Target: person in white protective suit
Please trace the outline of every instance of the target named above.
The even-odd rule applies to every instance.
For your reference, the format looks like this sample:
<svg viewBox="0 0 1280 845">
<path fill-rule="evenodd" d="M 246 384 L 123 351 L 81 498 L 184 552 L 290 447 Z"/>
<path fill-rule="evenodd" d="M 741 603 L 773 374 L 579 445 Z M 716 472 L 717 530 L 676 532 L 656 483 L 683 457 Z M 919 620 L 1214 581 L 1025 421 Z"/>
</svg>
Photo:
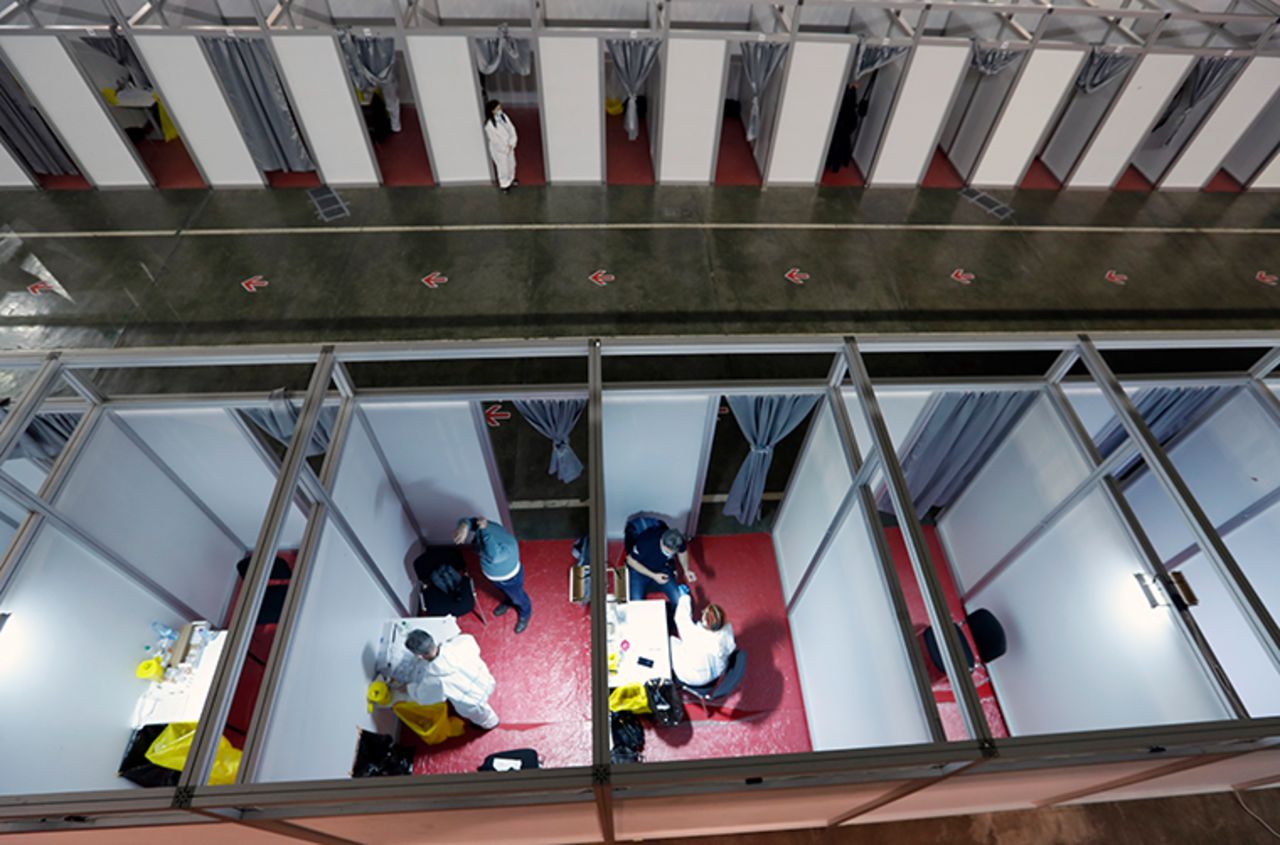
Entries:
<svg viewBox="0 0 1280 845">
<path fill-rule="evenodd" d="M 513 184 L 517 184 L 515 150 L 518 139 L 517 132 L 513 123 L 503 111 L 500 101 L 490 99 L 486 105 L 486 120 L 484 126 L 490 156 L 494 163 L 500 188 L 505 192 L 510 190 Z"/>
<path fill-rule="evenodd" d="M 491 729 L 499 724 L 499 716 L 487 703 L 495 688 L 495 682 L 480 654 L 479 646 L 472 636 L 463 634 L 438 644 L 428 632 L 415 629 L 408 634 L 404 642 L 405 648 L 419 660 L 421 668 L 413 673 L 396 672 L 410 697 L 421 703 L 436 703 L 441 695 L 452 704 L 458 715 L 483 729 Z"/>
</svg>

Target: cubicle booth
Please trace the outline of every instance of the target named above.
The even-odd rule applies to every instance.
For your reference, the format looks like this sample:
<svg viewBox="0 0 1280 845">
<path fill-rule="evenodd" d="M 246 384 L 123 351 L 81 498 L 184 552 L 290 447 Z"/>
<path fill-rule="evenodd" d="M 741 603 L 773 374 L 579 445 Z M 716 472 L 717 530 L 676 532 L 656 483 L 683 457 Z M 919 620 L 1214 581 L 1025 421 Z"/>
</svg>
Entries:
<svg viewBox="0 0 1280 845">
<path fill-rule="evenodd" d="M 785 40 L 734 40 L 729 43 L 720 121 L 720 134 L 715 156 L 714 185 L 760 186 L 769 161 L 780 104 L 780 91 L 790 48 Z"/>
<path fill-rule="evenodd" d="M 1280 93 L 1277 93 L 1267 102 L 1252 123 L 1230 150 L 1223 161 L 1221 170 L 1206 186 L 1206 191 L 1216 182 L 1220 185 L 1225 181 L 1227 187 L 1277 187 L 1276 177 L 1280 172 L 1280 141 L 1275 140 L 1273 128 L 1280 123 Z M 1269 172 L 1272 177 L 1269 184 L 1264 177 Z"/>
<path fill-rule="evenodd" d="M 540 52 L 541 40 L 536 41 L 526 34 L 514 34 L 503 29 L 493 38 L 471 39 L 471 48 L 475 67 L 479 68 L 479 120 L 482 128 L 486 117 L 483 105 L 492 99 L 500 101 L 518 136 L 516 151 L 516 175 L 521 184 L 540 185 L 548 181 L 549 152 L 545 148 L 544 131 L 547 127 L 540 76 L 543 71 Z M 600 132 L 584 132 L 586 136 L 598 155 Z M 599 71 L 596 62 L 590 64 L 590 75 L 593 84 L 598 83 Z M 599 113 L 599 104 L 595 102 L 592 117 Z M 482 148 L 487 152 L 487 140 Z"/>
<path fill-rule="evenodd" d="M 606 183 L 611 184 L 642 185 L 654 184 L 660 134 L 659 119 L 662 112 L 662 95 L 664 71 L 661 40 L 654 38 L 630 38 L 626 39 L 604 39 L 602 43 L 604 66 L 603 87 L 607 112 L 604 119 Z"/>
</svg>

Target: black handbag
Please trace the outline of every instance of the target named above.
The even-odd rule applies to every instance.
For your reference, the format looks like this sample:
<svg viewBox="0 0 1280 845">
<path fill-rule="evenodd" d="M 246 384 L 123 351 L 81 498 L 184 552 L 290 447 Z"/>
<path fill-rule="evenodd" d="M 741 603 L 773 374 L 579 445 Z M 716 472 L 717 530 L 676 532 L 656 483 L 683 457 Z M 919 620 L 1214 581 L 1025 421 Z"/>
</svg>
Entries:
<svg viewBox="0 0 1280 845">
<path fill-rule="evenodd" d="M 685 721 L 685 713 L 682 701 L 671 680 L 648 680 L 644 686 L 653 721 L 656 725 L 664 727 L 673 727 Z"/>
</svg>

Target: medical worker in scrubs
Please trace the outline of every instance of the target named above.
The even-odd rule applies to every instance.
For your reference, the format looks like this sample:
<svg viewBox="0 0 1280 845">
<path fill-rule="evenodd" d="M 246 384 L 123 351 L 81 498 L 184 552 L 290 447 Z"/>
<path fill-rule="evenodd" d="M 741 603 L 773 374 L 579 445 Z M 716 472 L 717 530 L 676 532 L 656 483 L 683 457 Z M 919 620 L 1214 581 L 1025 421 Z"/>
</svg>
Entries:
<svg viewBox="0 0 1280 845">
<path fill-rule="evenodd" d="M 516 166 L 515 150 L 518 138 L 514 125 L 503 111 L 500 101 L 490 99 L 486 105 L 487 119 L 484 126 L 490 156 L 494 163 L 500 188 L 506 193 L 517 181 L 515 176 Z"/>
</svg>

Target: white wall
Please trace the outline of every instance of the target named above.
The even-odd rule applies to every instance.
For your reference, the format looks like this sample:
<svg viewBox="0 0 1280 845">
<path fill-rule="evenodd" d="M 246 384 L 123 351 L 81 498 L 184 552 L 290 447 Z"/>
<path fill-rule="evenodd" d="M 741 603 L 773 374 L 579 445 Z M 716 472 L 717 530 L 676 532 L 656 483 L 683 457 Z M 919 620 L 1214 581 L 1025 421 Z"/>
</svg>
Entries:
<svg viewBox="0 0 1280 845">
<path fill-rule="evenodd" d="M 362 693 L 372 679 L 375 653 L 383 622 L 397 615 L 342 536 L 330 523 L 321 537 L 282 672 L 278 694 L 258 760 L 256 782 L 342 778 L 349 777 L 360 729 L 389 733 L 396 718 L 386 710 L 370 715 Z"/>
<path fill-rule="evenodd" d="M 882 388 L 876 390 L 876 396 L 889 434 L 896 451 L 900 453 L 917 421 L 936 391 L 925 388 Z M 866 459 L 874 449 L 874 444 L 855 390 L 846 387 L 843 392 L 845 403 L 862 457 Z"/>
<path fill-rule="evenodd" d="M 655 512 L 674 518 L 673 527 L 684 528 L 691 515 L 691 506 L 702 491 L 697 489 L 709 416 L 713 420 L 719 406 L 719 396 L 674 395 L 670 396 L 610 394 L 607 390 L 603 398 L 603 442 L 604 484 L 607 530 L 609 537 L 621 537 L 628 517 L 639 512 Z"/>
<path fill-rule="evenodd" d="M 93 536 L 204 617 L 217 623 L 237 579 L 235 565 L 242 556 L 242 547 L 230 539 L 185 493 L 132 442 L 110 415 L 97 426 L 54 502 L 59 509 Z"/>
<path fill-rule="evenodd" d="M 1252 124 L 1241 136 L 1222 163 L 1223 168 L 1241 184 L 1247 187 L 1276 151 L 1280 140 L 1277 136 L 1277 129 L 1280 125 L 1280 92 L 1278 92 L 1262 110 Z"/>
<path fill-rule="evenodd" d="M 1037 48 L 1025 60 L 1026 66 L 984 153 L 975 170 L 971 181 L 974 186 L 995 187 L 1015 187 L 1041 144 L 1041 140 L 1056 116 L 1063 97 L 1071 90 L 1086 51 Z"/>
<path fill-rule="evenodd" d="M 946 116 L 954 94 L 969 64 L 971 47 L 967 43 L 960 45 L 924 44 L 915 48 L 898 103 L 885 134 L 881 152 L 869 179 L 869 184 L 880 186 L 915 186 L 921 179 L 934 152 L 937 135 Z"/>
<path fill-rule="evenodd" d="M 19 76 L 23 86 L 40 107 L 83 169 L 83 175 L 98 187 L 147 187 L 151 183 L 100 104 L 100 93 L 90 90 L 59 39 L 54 36 L 0 36 L 0 47 Z"/>
<path fill-rule="evenodd" d="M 1133 575 L 1144 567 L 1115 512 L 1100 489 L 1075 506 L 967 605 L 969 609 L 987 608 L 1001 621 L 1008 638 L 1008 652 L 987 666 L 1012 736 L 1130 727 L 1231 718 L 1217 697 L 1168 607 L 1151 608 Z M 989 524 L 1005 518 L 999 503 L 992 500 L 984 513 L 972 516 Z"/>
<path fill-rule="evenodd" d="M 9 151 L 7 147 L 0 145 L 0 187 L 32 187 L 33 183 L 17 160 Z"/>
<path fill-rule="evenodd" d="M 929 742 L 930 736 L 905 645 L 898 635 L 897 623 L 881 569 L 875 557 L 861 509 L 854 508 L 839 529 L 789 619 L 793 644 L 813 751 L 820 751 Z"/>
<path fill-rule="evenodd" d="M 308 145 L 327 185 L 378 185 L 379 181 L 362 116 L 355 103 L 351 82 L 334 37 L 327 35 L 303 36 L 273 36 L 272 44 Z"/>
<path fill-rule="evenodd" d="M 847 65 L 851 48 L 848 44 L 820 42 L 796 42 L 791 46 L 792 53 L 766 181 L 772 184 L 815 184 L 831 141 L 830 135 L 834 117 L 844 91 Z"/>
<path fill-rule="evenodd" d="M 130 427 L 236 535 L 247 549 L 255 545 L 277 479 L 227 409 L 220 408 L 125 409 L 115 412 L 119 420 Z M 305 516 L 295 503 L 287 516 L 280 543 L 282 548 L 297 548 L 305 527 Z"/>
<path fill-rule="evenodd" d="M 405 37 L 420 102 L 419 107 L 425 125 L 433 159 L 435 181 L 441 185 L 474 182 L 490 182 L 492 177 L 482 126 L 481 107 L 478 101 L 477 72 L 473 63 L 468 39 L 464 36 L 428 36 L 413 35 Z"/>
<path fill-rule="evenodd" d="M 538 39 L 539 78 L 543 100 L 543 117 L 549 182 L 603 182 L 603 95 L 601 83 L 603 57 L 599 40 L 591 38 L 563 37 Z"/>
<path fill-rule="evenodd" d="M 181 125 L 182 141 L 200 166 L 213 187 L 262 186 L 263 181 L 197 39 L 193 36 L 137 34 L 136 42 L 155 84 L 161 92 L 166 106 Z"/>
<path fill-rule="evenodd" d="M 11 614 L 0 637 L 0 717 L 7 727 L 0 734 L 0 794 L 29 794 L 96 789 L 130 788 L 132 784 L 115 776 L 129 738 L 132 711 L 147 683 L 134 678 L 134 667 L 148 655 L 143 648 L 155 639 L 149 627 L 154 620 L 174 626 L 186 622 L 161 602 L 115 572 L 107 564 L 45 523 L 38 531 L 0 605 L 0 612 Z"/>
<path fill-rule="evenodd" d="M 1139 61 L 1125 90 L 1097 133 L 1068 184 L 1072 188 L 1109 188 L 1119 177 L 1132 157 L 1138 145 L 1146 136 L 1193 61 L 1195 56 L 1176 54 L 1148 54 Z"/>
<path fill-rule="evenodd" d="M 364 425 L 354 418 L 348 433 L 333 489 L 333 497 L 351 526 L 395 592 L 408 604 L 412 589 L 410 549 L 418 542 L 418 538 L 378 457 Z"/>
<path fill-rule="evenodd" d="M 1255 189 L 1280 189 L 1280 148 L 1278 148 L 1269 163 L 1264 167 L 1249 187 Z"/>
<path fill-rule="evenodd" d="M 863 85 L 869 85 L 874 78 L 874 86 L 868 98 L 868 113 L 862 120 L 854 147 L 854 160 L 861 173 L 866 174 L 871 166 L 884 134 L 896 93 L 906 68 L 907 61 L 905 57 L 863 78 Z"/>
<path fill-rule="evenodd" d="M 1280 57 L 1255 57 L 1245 69 L 1171 169 L 1159 187 L 1199 189 L 1216 174 L 1227 154 L 1266 106 L 1270 98 L 1280 87 Z"/>
<path fill-rule="evenodd" d="M 937 529 L 945 541 L 961 593 L 969 589 L 978 581 L 1089 474 L 1089 466 L 1071 443 L 1069 434 L 1045 399 L 1037 399 L 1006 437 L 957 500 L 940 517 Z"/>
<path fill-rule="evenodd" d="M 663 114 L 658 163 L 659 181 L 663 183 L 710 183 L 713 178 L 713 164 L 720 137 L 720 116 L 727 42 L 718 40 L 672 38 L 666 44 L 666 62 L 661 99 Z"/>
<path fill-rule="evenodd" d="M 470 403 L 463 401 L 407 401 L 394 403 L 366 405 L 364 410 L 376 437 L 429 543 L 449 543 L 459 517 L 482 516 L 500 523 L 503 519 L 498 503 L 499 491 L 495 491 L 486 468 L 484 446 L 480 438 L 488 433 L 477 431 Z"/>
</svg>

